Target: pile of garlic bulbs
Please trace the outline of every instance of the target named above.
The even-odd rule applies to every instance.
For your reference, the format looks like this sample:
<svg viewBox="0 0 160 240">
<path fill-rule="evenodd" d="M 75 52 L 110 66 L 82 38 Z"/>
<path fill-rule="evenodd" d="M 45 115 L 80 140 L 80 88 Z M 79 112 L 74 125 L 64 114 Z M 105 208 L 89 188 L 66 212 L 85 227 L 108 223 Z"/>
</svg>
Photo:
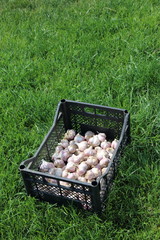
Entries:
<svg viewBox="0 0 160 240">
<path fill-rule="evenodd" d="M 84 136 L 77 134 L 73 129 L 69 129 L 65 134 L 63 139 L 58 144 L 52 156 L 52 162 L 48 162 L 43 159 L 39 169 L 40 171 L 49 173 L 50 174 L 56 176 L 80 181 L 90 183 L 96 180 L 97 178 L 105 173 L 114 151 L 118 145 L 118 141 L 119 140 L 115 139 L 111 142 L 106 139 L 105 133 L 98 133 L 96 134 L 91 131 L 87 131 Z M 47 177 L 47 181 L 52 183 L 56 183 L 56 180 Z M 60 182 L 60 184 L 65 185 L 64 182 Z M 70 185 L 67 183 L 66 181 L 66 185 Z"/>
</svg>

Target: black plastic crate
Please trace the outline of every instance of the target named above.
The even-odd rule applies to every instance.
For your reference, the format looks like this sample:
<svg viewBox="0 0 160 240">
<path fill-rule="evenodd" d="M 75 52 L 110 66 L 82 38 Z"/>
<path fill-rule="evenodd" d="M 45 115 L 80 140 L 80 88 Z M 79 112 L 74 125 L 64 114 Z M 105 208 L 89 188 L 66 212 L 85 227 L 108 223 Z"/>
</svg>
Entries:
<svg viewBox="0 0 160 240">
<path fill-rule="evenodd" d="M 69 202 L 81 208 L 95 212 L 102 212 L 106 198 L 114 180 L 118 164 L 123 150 L 126 144 L 130 142 L 130 115 L 127 110 L 98 105 L 79 102 L 66 100 L 63 99 L 59 102 L 55 116 L 54 122 L 49 132 L 33 157 L 24 161 L 20 165 L 20 169 L 24 182 L 26 188 L 27 194 L 35 197 L 43 201 L 47 201 L 51 203 L 65 204 Z M 58 177 L 38 171 L 42 158 L 47 161 L 51 161 L 51 157 L 54 152 L 57 145 L 63 137 L 65 133 L 68 129 L 74 129 L 78 133 L 83 135 L 86 131 L 90 130 L 94 132 L 104 132 L 108 136 L 110 140 L 116 139 L 120 140 L 118 146 L 115 150 L 105 174 L 104 174 L 95 181 L 91 183 L 81 182 L 77 180 L 71 180 L 67 178 Z M 47 182 L 47 179 L 56 179 L 56 184 Z M 69 183 L 69 187 L 62 185 L 61 182 L 65 182 Z"/>
</svg>

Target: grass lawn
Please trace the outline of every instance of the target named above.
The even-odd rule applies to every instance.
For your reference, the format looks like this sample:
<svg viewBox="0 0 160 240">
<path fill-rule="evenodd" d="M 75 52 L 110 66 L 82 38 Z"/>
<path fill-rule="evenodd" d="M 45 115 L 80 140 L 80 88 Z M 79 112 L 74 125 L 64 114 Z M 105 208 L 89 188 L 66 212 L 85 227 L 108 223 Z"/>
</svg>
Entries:
<svg viewBox="0 0 160 240">
<path fill-rule="evenodd" d="M 159 175 L 160 151 L 160 24 L 160 0 L 38 0 L 0 0 L 0 7 L 0 211 L 0 239 L 5 240 L 42 240 L 56 239 L 61 240 L 89 240 L 111 239 L 122 240 L 158 240 L 160 236 L 160 179 Z M 26 195 L 22 179 L 17 168 L 22 161 L 33 155 L 39 146 L 52 124 L 57 104 L 63 98 L 67 99 L 127 109 L 131 114 L 131 132 L 132 142 L 127 148 L 123 156 L 114 187 L 108 198 L 107 205 L 103 218 L 76 209 L 71 206 L 61 208 L 50 204 L 38 201 Z"/>
</svg>

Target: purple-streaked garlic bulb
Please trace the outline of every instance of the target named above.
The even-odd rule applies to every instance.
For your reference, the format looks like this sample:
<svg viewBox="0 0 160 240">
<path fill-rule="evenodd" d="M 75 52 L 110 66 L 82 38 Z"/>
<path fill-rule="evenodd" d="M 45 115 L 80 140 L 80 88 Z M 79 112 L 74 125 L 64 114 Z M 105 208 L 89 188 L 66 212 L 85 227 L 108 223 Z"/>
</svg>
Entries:
<svg viewBox="0 0 160 240">
<path fill-rule="evenodd" d="M 107 155 L 107 152 L 103 149 L 99 150 L 98 149 L 97 155 L 97 159 L 100 160 Z"/>
<path fill-rule="evenodd" d="M 100 145 L 100 141 L 98 137 L 98 135 L 95 135 L 89 139 L 88 142 L 91 146 L 96 147 Z"/>
<path fill-rule="evenodd" d="M 72 161 L 76 164 L 78 164 L 84 160 L 84 154 L 82 151 L 80 154 L 76 155 L 74 155 L 74 160 Z"/>
<path fill-rule="evenodd" d="M 76 166 L 73 162 L 69 162 L 69 164 L 68 162 L 65 169 L 69 172 L 75 172 L 76 168 Z"/>
<path fill-rule="evenodd" d="M 92 172 L 92 168 L 91 170 L 88 170 L 85 175 L 85 178 L 88 180 L 90 180 L 95 178 L 95 174 Z"/>
<path fill-rule="evenodd" d="M 68 173 L 67 179 L 68 177 L 68 179 L 72 179 L 76 180 L 78 176 L 77 177 L 77 173 L 73 172 L 74 173 Z"/>
<path fill-rule="evenodd" d="M 59 145 L 55 148 L 55 152 L 58 153 L 60 153 L 63 149 L 63 147 Z"/>
<path fill-rule="evenodd" d="M 92 166 L 90 167 L 94 166 L 98 164 L 98 159 L 96 157 L 92 156 L 91 156 L 87 158 L 86 163 L 90 166 Z"/>
<path fill-rule="evenodd" d="M 95 178 L 99 177 L 101 174 L 101 170 L 95 167 L 91 169 L 93 173 L 95 176 Z"/>
<path fill-rule="evenodd" d="M 74 162 L 74 159 L 75 155 L 73 154 L 68 158 L 67 162 L 69 163 L 70 162 Z"/>
<path fill-rule="evenodd" d="M 61 168 L 63 168 L 65 165 L 64 161 L 60 159 L 56 159 L 58 160 L 55 160 L 53 164 L 54 164 L 54 167 Z"/>
<path fill-rule="evenodd" d="M 59 142 L 59 146 L 62 146 L 63 148 L 67 148 L 69 144 L 68 140 L 66 139 L 62 139 L 60 143 Z"/>
<path fill-rule="evenodd" d="M 50 170 L 48 169 L 54 168 L 54 164 L 52 162 L 48 162 L 43 159 L 42 158 L 42 162 L 39 168 L 40 170 L 40 171 L 44 172 L 48 172 Z"/>
<path fill-rule="evenodd" d="M 69 151 L 67 150 L 69 149 L 65 149 L 61 151 L 61 159 L 66 162 L 67 160 L 71 155 Z"/>
<path fill-rule="evenodd" d="M 68 147 L 69 152 L 73 154 L 74 152 L 75 154 L 75 152 L 78 147 L 76 144 L 70 144 Z"/>
<path fill-rule="evenodd" d="M 87 141 L 92 137 L 95 135 L 92 131 L 87 131 L 85 134 L 85 138 Z"/>
<path fill-rule="evenodd" d="M 104 168 L 107 167 L 110 161 L 109 159 L 104 157 L 104 158 L 100 160 L 99 165 L 102 167 L 100 168 Z"/>
<path fill-rule="evenodd" d="M 79 166 L 78 167 L 77 172 L 78 176 L 83 176 L 86 172 L 88 168 L 88 166 L 85 162 L 81 162 Z"/>
<path fill-rule="evenodd" d="M 93 167 L 100 169 L 98 170 L 101 170 L 101 167 L 99 163 L 98 164 Z"/>
<path fill-rule="evenodd" d="M 102 142 L 106 140 L 106 134 L 104 133 L 100 133 L 97 135 L 100 142 Z"/>
<path fill-rule="evenodd" d="M 71 129 L 69 131 L 68 129 L 64 136 L 65 139 L 69 140 L 73 140 L 76 134 L 75 130 Z"/>
<path fill-rule="evenodd" d="M 111 142 L 110 142 L 106 140 L 102 142 L 101 141 L 101 146 L 100 144 L 101 148 L 105 149 L 111 147 Z"/>
<path fill-rule="evenodd" d="M 78 147 L 79 150 L 83 152 L 86 148 L 87 150 L 88 144 L 86 141 L 81 141 L 83 142 L 77 143 Z"/>
<path fill-rule="evenodd" d="M 111 144 L 111 148 L 116 149 L 118 145 L 119 141 L 116 139 L 114 139 Z"/>
<path fill-rule="evenodd" d="M 87 156 L 91 156 L 95 155 L 96 152 L 95 149 L 94 150 L 92 146 L 90 146 L 90 147 L 85 149 L 84 151 L 84 155 Z"/>
<path fill-rule="evenodd" d="M 85 140 L 85 138 L 81 135 L 79 133 L 74 137 L 74 141 L 77 143 L 79 143 Z"/>
<path fill-rule="evenodd" d="M 51 159 L 52 157 L 52 160 L 60 159 L 61 157 L 61 150 L 60 152 L 56 152 L 52 155 Z"/>
</svg>

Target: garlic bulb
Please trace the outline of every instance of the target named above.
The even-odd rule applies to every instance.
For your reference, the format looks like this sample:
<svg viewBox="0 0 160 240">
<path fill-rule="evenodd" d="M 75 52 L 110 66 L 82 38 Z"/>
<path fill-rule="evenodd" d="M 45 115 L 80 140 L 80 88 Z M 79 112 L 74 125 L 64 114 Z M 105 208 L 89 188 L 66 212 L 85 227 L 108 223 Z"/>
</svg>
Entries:
<svg viewBox="0 0 160 240">
<path fill-rule="evenodd" d="M 60 185 L 67 187 L 70 187 L 72 185 L 69 183 L 64 181 L 60 181 Z M 65 190 L 64 190 L 66 193 L 67 195 L 68 189 L 67 191 Z"/>
<path fill-rule="evenodd" d="M 107 167 L 110 161 L 108 158 L 102 158 L 104 159 L 100 160 L 99 165 L 102 167 L 100 168 L 104 168 Z"/>
<path fill-rule="evenodd" d="M 53 184 L 57 184 L 57 180 L 55 179 L 49 178 L 45 178 L 46 181 Z"/>
<path fill-rule="evenodd" d="M 68 147 L 69 152 L 71 153 L 75 153 L 76 149 L 77 149 L 77 145 L 75 144 L 70 144 Z"/>
<path fill-rule="evenodd" d="M 101 170 L 101 167 L 99 163 L 98 164 L 93 167 L 100 169 L 98 170 Z"/>
<path fill-rule="evenodd" d="M 66 169 L 68 172 L 75 172 L 76 168 L 76 165 L 74 163 L 70 162 L 68 164 L 67 162 Z"/>
<path fill-rule="evenodd" d="M 69 149 L 65 149 L 61 151 L 61 159 L 66 162 L 67 160 L 71 155 L 69 151 L 67 150 Z"/>
<path fill-rule="evenodd" d="M 91 146 L 96 147 L 100 145 L 100 141 L 97 135 L 95 135 L 89 139 L 88 142 Z"/>
<path fill-rule="evenodd" d="M 70 162 L 74 162 L 74 159 L 75 155 L 73 154 L 68 158 L 67 162 L 69 163 Z"/>
<path fill-rule="evenodd" d="M 113 156 L 114 150 L 113 148 L 107 148 L 106 150 L 110 158 Z"/>
<path fill-rule="evenodd" d="M 79 176 L 78 179 L 79 181 L 86 182 L 86 181 L 85 177 Z"/>
<path fill-rule="evenodd" d="M 87 141 L 92 137 L 95 135 L 92 131 L 87 131 L 85 134 L 85 138 Z"/>
<path fill-rule="evenodd" d="M 57 159 L 60 159 L 61 157 L 61 152 L 55 152 L 52 156 L 51 158 L 53 161 Z"/>
<path fill-rule="evenodd" d="M 84 137 L 78 133 L 74 138 L 74 140 L 76 143 L 80 143 L 80 142 L 84 141 Z"/>
<path fill-rule="evenodd" d="M 70 140 L 74 139 L 74 138 L 76 134 L 76 132 L 72 129 L 69 130 L 68 129 L 64 136 L 65 139 Z"/>
<path fill-rule="evenodd" d="M 111 142 L 110 142 L 106 140 L 102 142 L 101 141 L 101 146 L 100 144 L 101 148 L 105 149 L 111 147 Z"/>
<path fill-rule="evenodd" d="M 81 141 L 83 142 L 77 143 L 78 147 L 78 148 L 80 151 L 84 151 L 86 148 L 87 150 L 88 144 L 86 141 Z"/>
<path fill-rule="evenodd" d="M 94 179 L 95 178 L 95 174 L 91 171 L 93 170 L 88 170 L 85 175 L 85 178 L 88 180 Z"/>
<path fill-rule="evenodd" d="M 43 159 L 42 158 L 42 162 L 39 168 L 40 170 L 40 171 L 44 172 L 48 172 L 50 170 L 48 169 L 54 168 L 54 164 L 52 162 L 48 162 Z"/>
<path fill-rule="evenodd" d="M 60 153 L 63 149 L 63 147 L 59 145 L 55 148 L 55 152 L 58 153 Z"/>
<path fill-rule="evenodd" d="M 67 139 L 62 139 L 60 143 L 59 142 L 59 146 L 62 146 L 64 148 L 68 147 L 69 143 Z"/>
<path fill-rule="evenodd" d="M 91 156 L 87 158 L 86 163 L 91 166 L 94 166 L 98 164 L 98 159 L 96 157 L 92 156 Z"/>
<path fill-rule="evenodd" d="M 68 174 L 67 178 L 76 180 L 77 178 L 77 173 L 73 172 L 75 173 L 68 173 Z"/>
<path fill-rule="evenodd" d="M 62 168 L 55 168 L 54 173 L 55 176 L 61 177 L 62 176 L 62 172 L 63 172 Z"/>
<path fill-rule="evenodd" d="M 101 174 L 101 170 L 99 170 L 99 169 L 95 167 L 91 169 L 93 173 L 95 176 L 95 178 L 99 177 Z"/>
<path fill-rule="evenodd" d="M 54 164 L 54 167 L 61 168 L 63 168 L 65 165 L 64 161 L 60 159 L 58 160 L 59 159 L 55 160 L 53 164 Z"/>
<path fill-rule="evenodd" d="M 94 150 L 92 146 L 90 146 L 90 147 L 85 149 L 84 151 L 84 155 L 87 156 L 92 156 L 96 153 L 95 148 Z"/>
<path fill-rule="evenodd" d="M 106 172 L 107 168 L 108 167 L 104 167 L 103 169 L 102 167 L 102 174 L 104 174 Z"/>
<path fill-rule="evenodd" d="M 97 135 L 100 142 L 102 142 L 106 140 L 106 134 L 104 133 L 100 133 Z"/>
<path fill-rule="evenodd" d="M 67 178 L 68 174 L 68 172 L 65 168 L 65 170 L 63 170 L 62 175 L 62 177 Z"/>
<path fill-rule="evenodd" d="M 118 145 L 119 141 L 116 139 L 114 139 L 111 144 L 111 148 L 116 149 Z"/>
<path fill-rule="evenodd" d="M 103 149 L 99 150 L 98 149 L 97 156 L 98 160 L 100 160 L 107 155 L 107 152 Z"/>
<path fill-rule="evenodd" d="M 81 176 L 85 174 L 88 168 L 88 166 L 85 162 L 81 162 L 79 166 L 78 165 L 77 173 L 80 177 Z"/>
<path fill-rule="evenodd" d="M 82 151 L 80 154 L 76 156 L 77 155 L 74 155 L 74 159 L 73 162 L 77 164 L 78 164 L 84 160 L 84 153 Z"/>
</svg>

